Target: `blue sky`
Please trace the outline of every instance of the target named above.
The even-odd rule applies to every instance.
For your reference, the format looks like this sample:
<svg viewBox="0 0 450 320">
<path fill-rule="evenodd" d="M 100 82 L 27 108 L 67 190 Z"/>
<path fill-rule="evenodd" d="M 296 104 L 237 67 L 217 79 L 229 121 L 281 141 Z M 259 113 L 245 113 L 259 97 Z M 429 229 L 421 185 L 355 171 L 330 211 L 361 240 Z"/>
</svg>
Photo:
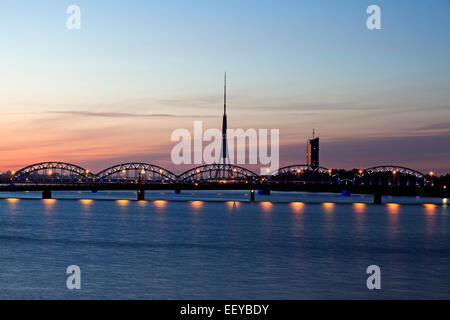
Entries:
<svg viewBox="0 0 450 320">
<path fill-rule="evenodd" d="M 223 71 L 229 74 L 229 127 L 279 128 L 282 147 L 281 163 L 304 163 L 305 141 L 314 126 L 322 138 L 322 164 L 333 167 L 361 167 L 389 163 L 442 172 L 450 172 L 450 59 L 450 1 L 263 1 L 6 1 L 0 4 L 1 67 L 0 82 L 0 124 L 2 137 L 16 131 L 23 134 L 0 141 L 0 149 L 4 149 L 0 169 L 20 166 L 30 161 L 43 161 L 64 155 L 67 161 L 89 164 L 138 158 L 166 164 L 170 159 L 170 132 L 181 127 L 192 129 L 193 120 L 204 120 L 207 126 L 220 127 Z M 366 7 L 372 4 L 380 5 L 382 15 L 382 30 L 369 31 L 366 27 Z M 81 7 L 81 30 L 69 31 L 66 27 L 66 9 L 71 3 Z M 424 141 L 430 149 L 425 156 L 411 141 Z M 394 142 L 404 147 L 384 150 Z M 162 112 L 176 117 L 151 117 Z M 136 146 L 136 137 L 149 137 Z M 347 154 L 359 155 L 348 160 Z"/>
</svg>

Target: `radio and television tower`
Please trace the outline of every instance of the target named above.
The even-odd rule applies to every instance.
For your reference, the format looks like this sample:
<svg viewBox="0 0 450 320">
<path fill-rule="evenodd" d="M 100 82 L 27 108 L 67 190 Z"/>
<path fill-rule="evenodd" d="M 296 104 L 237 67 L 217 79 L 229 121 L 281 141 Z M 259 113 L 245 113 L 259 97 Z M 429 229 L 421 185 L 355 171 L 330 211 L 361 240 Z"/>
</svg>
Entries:
<svg viewBox="0 0 450 320">
<path fill-rule="evenodd" d="M 226 105 L 227 81 L 226 77 L 226 73 L 225 71 L 224 80 L 224 111 L 223 115 L 222 134 L 222 158 L 221 163 L 225 165 L 227 161 L 228 156 L 227 143 L 227 122 Z"/>
</svg>

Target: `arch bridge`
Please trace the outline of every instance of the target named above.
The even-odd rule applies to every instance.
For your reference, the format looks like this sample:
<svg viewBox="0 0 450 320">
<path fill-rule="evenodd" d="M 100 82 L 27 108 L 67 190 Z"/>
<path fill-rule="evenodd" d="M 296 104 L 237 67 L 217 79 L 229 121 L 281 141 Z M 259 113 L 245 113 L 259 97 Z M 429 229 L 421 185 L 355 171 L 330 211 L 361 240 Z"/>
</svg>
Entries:
<svg viewBox="0 0 450 320">
<path fill-rule="evenodd" d="M 242 167 L 234 165 L 226 164 L 209 164 L 190 169 L 178 176 L 178 181 L 181 183 L 198 183 L 202 182 L 217 183 L 250 183 L 259 181 L 259 176 L 252 171 Z"/>
<path fill-rule="evenodd" d="M 268 181 L 278 184 L 278 183 L 291 184 L 333 184 L 333 177 L 336 177 L 331 170 L 324 167 L 317 167 L 315 168 L 309 165 L 303 164 L 297 165 L 291 165 L 283 167 L 274 172 L 267 176 Z"/>
<path fill-rule="evenodd" d="M 423 185 L 427 185 L 427 175 L 423 173 L 413 169 L 401 166 L 389 165 L 382 165 L 369 168 L 359 171 L 359 180 L 361 184 L 378 185 L 387 185 L 406 186 L 410 186 L 414 185 L 416 186 Z"/>
<path fill-rule="evenodd" d="M 13 177 L 17 182 L 45 183 L 43 184 L 62 183 L 82 183 L 94 181 L 95 177 L 90 171 L 77 165 L 63 162 L 43 162 L 35 164 L 23 168 L 13 173 Z"/>
</svg>

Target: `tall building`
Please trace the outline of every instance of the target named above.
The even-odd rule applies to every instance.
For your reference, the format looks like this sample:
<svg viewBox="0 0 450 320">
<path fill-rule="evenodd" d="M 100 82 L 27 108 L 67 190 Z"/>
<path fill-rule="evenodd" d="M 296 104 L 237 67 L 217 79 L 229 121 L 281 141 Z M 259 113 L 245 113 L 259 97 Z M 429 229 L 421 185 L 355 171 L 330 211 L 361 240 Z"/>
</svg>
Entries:
<svg viewBox="0 0 450 320">
<path fill-rule="evenodd" d="M 319 167 L 319 137 L 315 138 L 315 133 L 313 128 L 313 138 L 308 140 L 307 151 L 307 165 L 311 166 L 314 169 Z"/>
</svg>

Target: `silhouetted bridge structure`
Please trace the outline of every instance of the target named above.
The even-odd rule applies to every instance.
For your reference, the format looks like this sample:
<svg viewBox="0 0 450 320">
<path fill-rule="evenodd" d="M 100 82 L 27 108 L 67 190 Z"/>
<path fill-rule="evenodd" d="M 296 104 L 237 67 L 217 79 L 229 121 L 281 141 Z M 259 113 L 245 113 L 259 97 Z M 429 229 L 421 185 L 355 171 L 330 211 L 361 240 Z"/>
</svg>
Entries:
<svg viewBox="0 0 450 320">
<path fill-rule="evenodd" d="M 432 195 L 433 177 L 412 169 L 399 166 L 386 165 L 351 171 L 329 169 L 321 167 L 316 168 L 306 165 L 293 165 L 284 167 L 266 175 L 259 175 L 252 171 L 239 166 L 227 164 L 209 164 L 190 169 L 178 175 L 164 168 L 148 163 L 133 162 L 114 165 L 95 174 L 84 168 L 74 164 L 59 162 L 44 162 L 31 165 L 12 173 L 1 181 L 0 191 L 41 191 L 44 199 L 51 198 L 51 191 L 98 190 L 136 190 L 138 200 L 145 200 L 145 190 L 174 190 L 178 192 L 186 190 L 249 190 L 253 202 L 256 189 L 263 194 L 270 194 L 270 190 L 287 191 L 335 192 L 367 193 L 374 194 L 374 202 L 381 202 L 381 194 L 404 195 Z"/>
</svg>

